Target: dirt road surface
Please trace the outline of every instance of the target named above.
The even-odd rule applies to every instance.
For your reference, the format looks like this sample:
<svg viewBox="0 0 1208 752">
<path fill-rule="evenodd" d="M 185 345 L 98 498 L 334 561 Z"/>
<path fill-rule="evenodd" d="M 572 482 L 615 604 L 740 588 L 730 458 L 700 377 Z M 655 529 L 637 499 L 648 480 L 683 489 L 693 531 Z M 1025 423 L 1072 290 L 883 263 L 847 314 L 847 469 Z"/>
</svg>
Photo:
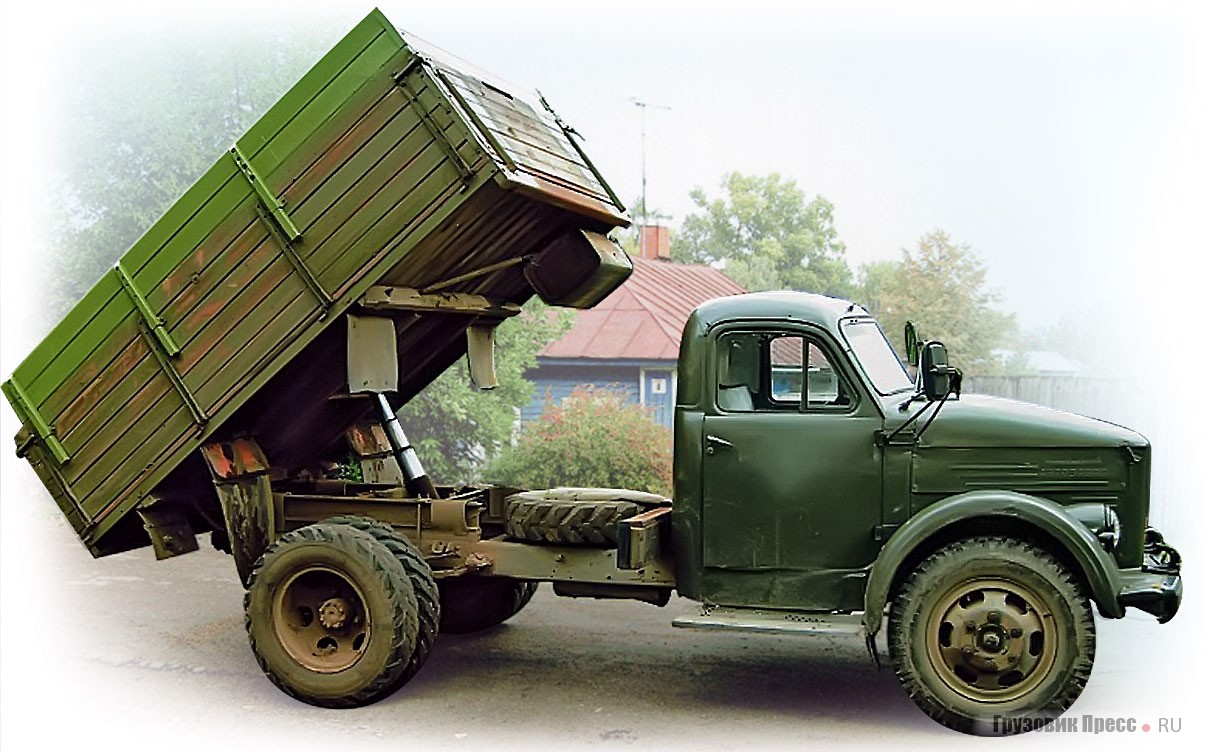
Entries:
<svg viewBox="0 0 1208 752">
<path fill-rule="evenodd" d="M 1112 747 L 1152 742 L 1181 747 L 1208 724 L 1194 681 L 1199 620 L 1189 612 L 1163 627 L 1142 616 L 1100 623 L 1099 653 L 1092 680 L 1073 712 L 1100 717 L 1132 717 L 1152 730 L 1120 734 L 1036 733 L 1015 742 L 971 739 L 945 730 L 920 714 L 903 694 L 890 670 L 873 667 L 858 637 L 797 638 L 696 632 L 670 628 L 670 619 L 695 607 L 681 598 L 661 609 L 646 604 L 560 599 L 545 585 L 528 608 L 504 626 L 471 636 L 441 636 L 429 664 L 403 691 L 372 707 L 346 711 L 319 710 L 289 699 L 263 678 L 247 645 L 241 605 L 242 593 L 230 559 L 204 545 L 200 552 L 156 563 L 149 548 L 93 561 L 28 470 L 4 458 L 2 632 L 0 746 L 6 752 L 34 749 L 143 750 L 392 750 L 425 747 L 452 750 L 537 749 L 696 750 L 911 747 L 950 748 L 996 744 L 996 749 L 1047 749 L 1085 742 Z M 1157 731 L 1162 716 L 1182 723 L 1179 734 Z"/>
</svg>

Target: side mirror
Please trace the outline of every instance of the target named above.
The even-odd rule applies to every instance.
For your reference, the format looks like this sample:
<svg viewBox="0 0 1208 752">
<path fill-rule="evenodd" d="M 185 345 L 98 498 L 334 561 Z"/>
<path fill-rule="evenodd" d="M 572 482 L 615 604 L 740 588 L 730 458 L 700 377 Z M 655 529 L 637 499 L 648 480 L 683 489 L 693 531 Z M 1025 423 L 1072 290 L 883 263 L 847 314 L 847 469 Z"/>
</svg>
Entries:
<svg viewBox="0 0 1208 752">
<path fill-rule="evenodd" d="M 958 371 L 948 365 L 948 357 L 946 348 L 942 343 L 933 341 L 923 344 L 919 353 L 921 357 L 920 375 L 922 380 L 923 391 L 928 400 L 933 401 L 941 400 L 952 391 L 955 385 L 954 380 L 959 379 Z"/>
<path fill-rule="evenodd" d="M 908 363 L 912 366 L 917 367 L 919 363 L 919 339 L 916 325 L 911 321 L 907 321 L 905 325 L 905 347 Z"/>
</svg>

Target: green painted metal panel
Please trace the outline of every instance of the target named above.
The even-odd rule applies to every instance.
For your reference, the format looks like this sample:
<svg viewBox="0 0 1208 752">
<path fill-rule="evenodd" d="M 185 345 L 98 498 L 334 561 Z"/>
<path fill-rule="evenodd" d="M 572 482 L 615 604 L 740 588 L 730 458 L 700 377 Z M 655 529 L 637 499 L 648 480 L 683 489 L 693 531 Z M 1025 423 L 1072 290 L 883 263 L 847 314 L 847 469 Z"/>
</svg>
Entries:
<svg viewBox="0 0 1208 752">
<path fill-rule="evenodd" d="M 323 333 L 364 291 L 388 274 L 418 282 L 467 262 L 441 245 L 442 224 L 457 214 L 495 249 L 531 254 L 550 232 L 628 222 L 620 206 L 579 215 L 554 193 L 529 186 L 515 209 L 501 210 L 500 172 L 515 165 L 489 152 L 481 128 L 450 95 L 442 76 L 458 69 L 448 56 L 424 48 L 423 57 L 375 10 L 305 74 L 236 144 L 243 163 L 226 153 L 120 258 L 120 269 L 104 276 L 16 370 L 4 393 L 24 408 L 21 440 L 36 471 L 90 550 L 97 555 L 131 546 L 104 538 L 135 508 L 219 427 Z M 553 150 L 565 136 L 544 112 L 528 122 L 505 110 L 497 113 L 524 127 L 526 142 Z M 442 325 L 428 334 L 443 336 L 440 351 L 460 333 Z M 512 281 L 501 287 L 522 298 L 532 291 Z M 331 392 L 310 394 L 304 388 L 299 397 L 320 403 Z M 465 86 L 475 89 L 473 74 L 458 74 Z M 479 239 L 465 248 L 480 254 L 485 242 Z M 547 201 L 541 212 L 521 208 Z M 440 57 L 439 71 L 428 55 Z"/>
</svg>

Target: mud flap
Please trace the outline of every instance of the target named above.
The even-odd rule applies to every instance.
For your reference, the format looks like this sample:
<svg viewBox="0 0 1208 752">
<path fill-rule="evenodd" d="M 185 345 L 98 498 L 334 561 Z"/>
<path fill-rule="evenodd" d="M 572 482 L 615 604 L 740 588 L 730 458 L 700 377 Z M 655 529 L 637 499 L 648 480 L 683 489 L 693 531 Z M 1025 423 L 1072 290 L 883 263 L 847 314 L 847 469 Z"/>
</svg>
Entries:
<svg viewBox="0 0 1208 752">
<path fill-rule="evenodd" d="M 245 587 L 248 585 L 255 563 L 276 537 L 278 515 L 274 503 L 268 471 L 268 463 L 258 445 L 252 439 L 238 439 L 231 442 L 218 442 L 205 445 L 202 450 L 213 479 L 223 513 L 230 552 L 233 556 L 238 574 Z"/>
</svg>

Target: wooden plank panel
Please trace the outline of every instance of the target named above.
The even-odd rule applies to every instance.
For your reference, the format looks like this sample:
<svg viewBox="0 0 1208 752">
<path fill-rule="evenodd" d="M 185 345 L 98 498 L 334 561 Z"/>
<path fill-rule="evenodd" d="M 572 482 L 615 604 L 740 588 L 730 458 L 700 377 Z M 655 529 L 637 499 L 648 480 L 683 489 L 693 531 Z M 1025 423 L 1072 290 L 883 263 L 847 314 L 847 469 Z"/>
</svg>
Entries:
<svg viewBox="0 0 1208 752">
<path fill-rule="evenodd" d="M 482 121 L 493 133 L 508 135 L 552 153 L 562 155 L 575 161 L 579 159 L 577 155 L 568 151 L 569 147 L 561 139 L 561 134 L 556 135 L 550 132 L 539 130 L 539 126 L 531 122 L 523 121 L 516 117 L 514 113 L 508 113 L 509 117 L 504 117 L 499 114 L 478 109 L 477 113 Z"/>
<path fill-rule="evenodd" d="M 239 316 L 246 316 L 255 309 L 248 304 L 247 290 L 260 283 L 260 277 L 267 268 L 275 264 L 274 274 L 279 278 L 295 273 L 292 266 L 282 256 L 278 245 L 263 228 L 251 228 L 247 242 L 251 249 L 226 275 L 212 293 L 186 312 L 172 325 L 170 332 L 183 349 L 176 365 L 183 371 L 208 352 L 202 349 L 214 333 L 206 331 L 232 306 L 240 307 Z"/>
<path fill-rule="evenodd" d="M 259 202 L 251 191 L 243 191 L 242 200 L 230 207 L 221 221 L 210 227 L 210 233 L 193 244 L 192 250 L 178 255 L 179 248 L 165 248 L 163 255 L 177 255 L 177 262 L 159 283 L 144 290 L 143 294 L 152 310 L 168 321 L 172 320 L 167 310 L 170 304 L 181 295 L 195 296 L 205 289 L 204 280 L 212 278 L 214 264 L 222 265 L 227 263 L 229 249 L 246 233 L 249 226 L 258 220 L 255 209 Z"/>
<path fill-rule="evenodd" d="M 393 119 L 366 138 L 353 154 L 314 191 L 302 199 L 294 213 L 295 220 L 304 231 L 298 254 L 306 259 L 318 250 L 330 232 L 316 226 L 321 216 L 339 216 L 350 206 L 355 207 L 358 198 L 374 194 L 395 172 L 409 169 L 410 159 L 420 154 L 434 140 L 428 128 L 409 105 L 396 110 Z M 425 107 L 436 124 L 447 131 L 453 129 L 453 122 L 448 114 L 440 110 L 439 103 L 428 101 L 435 95 L 427 96 L 420 92 L 420 104 Z M 407 101 L 400 93 L 399 99 L 404 105 Z"/>
<path fill-rule="evenodd" d="M 235 378 L 210 378 L 197 389 L 198 396 L 217 410 L 223 408 L 233 399 L 237 397 L 253 376 L 266 366 L 293 338 L 294 332 L 307 324 L 315 308 L 313 301 L 309 300 L 304 290 L 291 289 L 288 284 L 283 284 L 279 291 L 275 291 L 274 299 L 283 298 L 287 300 L 279 309 L 280 313 L 249 338 L 239 357 L 232 361 L 229 367 L 235 374 Z"/>
<path fill-rule="evenodd" d="M 383 201 L 395 202 L 437 165 L 446 162 L 444 155 L 422 129 L 417 129 L 394 148 L 391 153 L 395 158 L 382 159 L 367 172 L 356 188 L 341 195 L 311 226 L 311 234 L 320 240 L 314 245 L 302 244 L 298 251 L 310 264 L 315 273 L 324 284 L 337 285 L 344 280 L 330 278 L 324 272 L 332 262 L 351 248 L 354 240 L 364 234 L 365 230 L 379 219 L 384 210 Z M 450 165 L 449 170 L 456 173 Z"/>
<path fill-rule="evenodd" d="M 545 112 L 534 107 L 527 102 L 519 103 L 483 98 L 477 91 L 465 84 L 464 79 L 449 77 L 453 85 L 461 95 L 475 110 L 477 115 L 487 124 L 495 126 L 494 130 L 505 132 L 514 129 L 525 134 L 532 141 L 543 144 L 549 149 L 568 148 L 562 141 L 565 137 L 555 120 Z"/>
<path fill-rule="evenodd" d="M 446 68 L 441 68 L 445 79 L 458 88 L 469 101 L 491 111 L 498 111 L 510 109 L 518 112 L 523 111 L 528 119 L 550 131 L 557 133 L 561 130 L 552 114 L 538 103 L 530 101 L 526 98 L 510 97 L 500 93 L 491 87 L 485 86 L 477 79 Z"/>
<path fill-rule="evenodd" d="M 44 366 L 33 379 L 23 375 L 20 368 L 16 376 L 22 383 L 29 398 L 39 409 L 56 389 L 77 370 L 84 361 L 110 334 L 120 321 L 132 312 L 133 306 L 120 289 L 120 284 L 110 272 L 88 294 L 74 310 L 87 310 L 90 314 L 74 332 L 57 330 L 42 343 L 58 345 L 43 352 L 42 345 L 35 352 Z M 32 356 L 22 366 L 31 363 Z"/>
<path fill-rule="evenodd" d="M 172 390 L 167 377 L 157 376 L 149 381 L 110 419 L 109 430 L 99 432 L 81 446 L 70 462 L 63 466 L 63 474 L 78 498 L 85 499 L 113 469 L 128 464 L 130 469 L 135 467 L 132 450 L 143 439 L 161 430 L 169 412 L 165 412 L 166 407 L 173 409 L 183 406 L 183 402 Z M 116 446 L 123 448 L 118 452 L 107 451 Z M 133 443 L 130 437 L 143 437 Z"/>
<path fill-rule="evenodd" d="M 200 207 L 162 247 L 137 271 L 123 263 L 129 273 L 137 289 L 145 295 L 164 281 L 174 269 L 225 224 L 228 217 L 239 207 L 254 199 L 252 188 L 238 171 L 232 159 L 226 157 L 219 160 L 218 164 L 231 172 L 231 179 L 210 200 Z"/>
<path fill-rule="evenodd" d="M 226 244 L 206 242 L 173 276 L 179 275 L 189 281 L 182 287 L 174 283 L 171 287 L 181 287 L 170 299 L 165 296 L 166 283 L 148 295 L 149 301 L 160 313 L 170 331 L 188 314 L 214 297 L 229 295 L 230 291 L 225 282 L 228 276 L 240 269 L 246 258 L 268 235 L 268 231 L 252 206 L 248 204 L 230 217 L 229 226 L 239 228 L 239 234 Z"/>
<path fill-rule="evenodd" d="M 260 173 L 272 172 L 333 115 L 338 111 L 363 82 L 392 60 L 399 50 L 399 45 L 384 35 L 379 35 L 326 86 L 316 93 L 303 106 L 300 111 L 269 138 L 251 152 L 245 146 L 246 136 L 237 143 Z"/>
<path fill-rule="evenodd" d="M 160 445 L 161 451 L 147 462 L 141 470 L 127 473 L 116 473 L 99 487 L 88 500 L 93 527 L 83 539 L 89 546 L 98 546 L 104 535 L 131 511 L 139 499 L 148 493 L 164 476 L 163 466 L 168 463 L 178 464 L 186 455 L 194 452 L 201 446 L 195 439 L 195 435 L 188 432 L 169 434 L 168 428 L 182 424 L 189 419 L 187 410 L 183 407 L 170 417 L 170 424 L 165 426 L 165 435 L 173 435 L 178 437 L 168 445 Z"/>
<path fill-rule="evenodd" d="M 143 267 L 194 215 L 200 208 L 208 204 L 217 193 L 227 186 L 234 177 L 233 164 L 220 158 L 208 169 L 206 173 L 179 198 L 122 256 L 122 264 L 132 276 L 141 271 Z"/>
<path fill-rule="evenodd" d="M 139 339 L 139 316 L 131 311 L 129 315 L 116 326 L 113 334 L 102 343 L 74 374 L 63 382 L 46 401 L 42 409 L 49 415 L 54 415 L 54 427 L 60 437 L 65 436 L 80 420 L 112 387 L 112 380 L 121 379 L 121 368 L 133 366 L 134 361 L 130 352 Z"/>
<path fill-rule="evenodd" d="M 572 151 L 569 145 L 555 140 L 551 134 L 536 134 L 530 129 L 517 126 L 509 122 L 500 123 L 489 117 L 484 117 L 483 121 L 501 141 L 505 139 L 517 142 L 539 153 L 543 159 L 549 160 L 554 164 L 566 164 L 583 171 L 594 182 L 594 177 L 590 175 L 578 154 Z"/>
<path fill-rule="evenodd" d="M 98 396 L 93 385 L 96 378 L 109 368 L 113 360 L 126 350 L 133 339 L 138 336 L 137 315 L 131 310 L 126 317 L 115 326 L 111 335 L 97 344 L 96 348 L 77 370 L 61 382 L 42 404 L 41 409 L 44 415 L 51 416 L 57 433 L 62 434 L 78 417 L 77 410 L 68 410 L 70 406 L 84 398 L 95 400 Z"/>
<path fill-rule="evenodd" d="M 99 438 L 100 446 L 94 447 L 95 442 L 87 443 L 82 447 L 78 458 L 74 458 L 67 476 L 74 485 L 77 495 L 82 498 L 91 493 L 94 487 L 90 483 L 99 482 L 102 472 L 105 478 L 122 461 L 120 453 L 110 453 L 113 457 L 105 458 L 101 456 L 107 447 L 119 445 L 128 452 L 132 449 L 131 441 L 143 441 L 153 432 L 158 431 L 158 421 L 164 409 L 160 404 L 165 397 L 177 403 L 183 404 L 167 377 L 160 372 L 158 362 L 151 359 L 157 376 L 150 380 L 109 418 L 111 429 Z M 257 294 L 272 290 L 292 269 L 283 259 L 279 264 L 289 269 L 266 275 L 269 280 L 258 279 L 242 291 L 224 310 L 225 316 L 220 315 L 205 323 L 214 337 L 221 337 L 238 324 L 237 307 L 249 299 L 258 300 Z M 188 371 L 212 349 L 213 344 L 199 346 L 183 345 L 181 357 L 172 363 L 190 388 L 195 388 L 188 380 Z M 210 359 L 207 364 L 206 375 L 219 371 L 226 365 L 225 361 Z M 268 243 L 262 243 L 271 262 L 280 259 Z M 104 458 L 99 470 L 93 465 Z M 178 341 L 185 342 L 185 338 L 177 332 Z"/>
<path fill-rule="evenodd" d="M 73 468 L 69 478 L 81 499 L 92 499 L 106 483 L 121 484 L 123 478 L 130 480 L 129 474 L 145 467 L 145 462 L 155 457 L 160 448 L 185 431 L 196 436 L 196 427 L 189 412 L 177 412 L 184 404 L 164 376 L 154 379 L 127 404 L 113 420 L 114 429 L 80 450 L 81 465 Z M 209 328 L 215 339 L 206 343 L 215 356 L 199 357 L 190 364 L 183 356 L 176 365 L 184 381 L 204 409 L 212 407 L 200 389 L 212 380 L 221 385 L 236 383 L 243 368 L 240 362 L 261 357 L 269 347 L 264 340 L 255 341 L 255 337 L 275 321 L 280 321 L 280 315 L 266 323 L 258 317 L 238 316 L 240 300 L 235 300 Z M 305 293 L 305 286 L 299 280 L 270 268 L 243 293 L 277 311 L 289 310 L 293 318 L 288 325 L 297 327 L 306 317 L 278 301 L 296 299 Z M 105 445 L 120 444 L 126 452 L 125 456 L 104 452 Z M 254 342 L 265 349 L 258 353 L 248 347 Z M 312 309 L 316 307 L 314 301 L 304 301 Z M 179 425 L 167 423 L 171 416 Z M 92 451 L 96 442 L 104 445 Z"/>
<path fill-rule="evenodd" d="M 377 191 L 351 210 L 351 219 L 341 224 L 313 257 L 316 261 L 311 265 L 317 276 L 332 288 L 338 289 L 347 282 L 349 275 L 364 262 L 367 256 L 376 252 L 401 228 L 408 225 L 428 203 L 430 196 L 417 196 L 426 186 L 438 190 L 461 179 L 458 173 L 435 145 L 429 145 L 426 149 L 415 156 L 405 169 L 399 171 Z M 390 216 L 392 225 L 383 234 L 381 221 Z M 438 179 L 431 177 L 439 170 L 445 177 Z M 378 233 L 370 232 L 379 227 Z"/>
<path fill-rule="evenodd" d="M 535 148 L 504 134 L 497 134 L 497 137 L 519 166 L 524 169 L 551 176 L 581 191 L 606 202 L 611 203 L 610 199 L 587 169 L 577 163 Z"/>
<path fill-rule="evenodd" d="M 235 356 L 244 342 L 234 337 L 237 330 L 254 325 L 248 321 L 262 319 L 275 311 L 270 296 L 283 281 L 290 280 L 297 289 L 306 290 L 305 285 L 294 271 L 292 265 L 280 256 L 270 240 L 262 244 L 249 259 L 249 277 L 254 276 L 237 294 L 221 301 L 222 307 L 209 317 L 190 320 L 186 324 L 194 331 L 185 330 L 186 322 L 182 322 L 182 338 L 187 337 L 188 342 L 176 364 L 185 384 L 195 391 L 199 381 L 193 370 L 200 367 L 207 375 L 217 370 Z M 249 315 L 253 310 L 257 315 Z"/>
<path fill-rule="evenodd" d="M 333 114 L 313 136 L 306 139 L 277 165 L 260 173 L 274 195 L 282 195 L 290 185 L 328 153 L 336 139 L 356 127 L 359 121 L 374 107 L 394 91 L 394 83 L 391 72 L 404 66 L 411 53 L 401 49 L 378 71 L 362 82 L 338 111 Z"/>
<path fill-rule="evenodd" d="M 305 258 L 327 236 L 315 237 L 315 221 L 351 192 L 362 195 L 376 190 L 391 172 L 406 167 L 398 162 L 409 152 L 418 151 L 432 141 L 417 115 L 401 107 L 387 124 L 371 134 L 356 134 L 367 137 L 359 144 L 351 143 L 357 150 L 350 154 L 327 175 L 316 173 L 309 176 L 305 184 L 297 186 L 299 195 L 293 217 L 303 234 L 303 245 L 311 246 L 298 251 Z"/>
<path fill-rule="evenodd" d="M 74 484 L 83 495 L 83 507 L 94 516 L 126 495 L 119 492 L 139 481 L 138 477 L 148 468 L 156 466 L 171 447 L 177 447 L 197 435 L 189 412 L 183 409 L 175 395 L 165 394 L 144 413 L 143 420 L 122 434 L 122 444 L 131 448 L 128 461 L 113 463 L 105 456 L 90 466 Z M 287 281 L 275 290 L 274 298 L 289 298 L 289 302 L 279 307 L 277 316 L 263 323 L 245 319 L 231 337 L 243 343 L 239 357 L 218 365 L 233 372 L 215 379 L 218 369 L 212 366 L 218 361 L 203 361 L 194 375 L 200 373 L 208 379 L 195 393 L 202 404 L 221 404 L 222 390 L 226 388 L 226 399 L 239 394 L 256 371 L 263 367 L 280 344 L 289 340 L 288 334 L 306 324 L 306 312 L 315 308 L 301 287 L 291 289 Z M 156 427 L 150 430 L 141 428 L 152 424 Z"/>
<path fill-rule="evenodd" d="M 80 400 L 84 411 L 65 433 L 63 439 L 65 445 L 69 444 L 77 451 L 96 438 L 98 433 L 105 431 L 108 442 L 114 437 L 112 420 L 124 410 L 133 398 L 145 389 L 154 378 L 164 378 L 159 365 L 150 352 L 141 336 L 132 342 L 122 359 L 131 361 L 129 367 L 122 369 L 117 366 L 103 375 L 101 384 L 108 390 L 93 404 Z"/>
<path fill-rule="evenodd" d="M 123 448 L 131 448 L 121 461 L 116 461 L 112 454 L 99 453 L 97 460 L 80 476 L 73 480 L 72 484 L 85 512 L 94 519 L 109 503 L 116 493 L 138 481 L 139 476 L 149 473 L 156 465 L 153 459 L 163 451 L 164 446 L 159 437 L 179 436 L 192 425 L 192 418 L 180 399 L 173 393 L 163 392 L 144 415 L 144 419 L 128 429 L 122 436 Z"/>
<path fill-rule="evenodd" d="M 325 145 L 324 151 L 278 192 L 283 201 L 295 211 L 317 189 L 361 150 L 365 149 L 406 104 L 402 97 L 385 95 L 378 98 L 362 116 L 331 143 Z"/>
<path fill-rule="evenodd" d="M 416 190 L 406 203 L 399 202 L 385 218 L 356 242 L 367 248 L 380 248 L 369 261 L 358 266 L 349 267 L 347 263 L 348 255 L 343 257 L 327 271 L 331 276 L 347 280 L 336 289 L 336 294 L 343 295 L 361 283 L 377 264 L 401 244 L 409 243 L 421 226 L 438 213 L 461 191 L 462 183 L 451 176 L 442 187 L 439 180 L 430 176 Z"/>
<path fill-rule="evenodd" d="M 295 118 L 314 97 L 325 88 L 375 41 L 383 35 L 382 23 L 370 14 L 328 52 L 239 139 L 238 144 L 243 153 L 253 158 L 291 121 Z M 263 171 L 271 173 L 271 167 L 265 166 Z"/>
</svg>

